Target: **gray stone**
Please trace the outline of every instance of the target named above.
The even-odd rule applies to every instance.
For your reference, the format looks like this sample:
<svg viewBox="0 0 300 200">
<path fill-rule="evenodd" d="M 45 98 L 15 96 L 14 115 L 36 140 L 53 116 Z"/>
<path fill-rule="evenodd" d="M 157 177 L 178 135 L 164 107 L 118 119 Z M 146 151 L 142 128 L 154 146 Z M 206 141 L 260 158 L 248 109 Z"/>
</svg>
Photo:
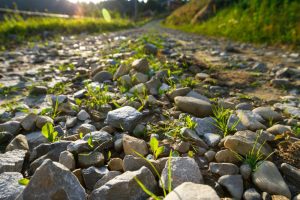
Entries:
<svg viewBox="0 0 300 200">
<path fill-rule="evenodd" d="M 108 173 L 103 176 L 100 180 L 98 180 L 94 186 L 94 190 L 98 188 L 99 188 L 105 184 L 109 181 L 122 174 L 120 171 L 109 171 Z"/>
<path fill-rule="evenodd" d="M 242 175 L 243 179 L 248 180 L 250 178 L 252 171 L 251 166 L 248 164 L 242 164 L 240 167 L 240 174 Z"/>
<path fill-rule="evenodd" d="M 264 161 L 260 162 L 258 167 L 254 173 L 252 173 L 252 180 L 255 185 L 261 190 L 269 193 L 270 194 L 276 194 L 285 196 L 289 198 L 291 198 L 291 194 L 289 189 L 287 185 L 281 175 L 275 164 L 269 161 Z"/>
<path fill-rule="evenodd" d="M 136 73 L 132 76 L 132 77 L 134 84 L 144 83 L 148 81 L 148 75 L 138 72 Z"/>
<path fill-rule="evenodd" d="M 133 61 L 132 65 L 133 69 L 134 69 L 139 72 L 143 73 L 147 73 L 149 70 L 149 65 L 147 59 L 143 58 Z"/>
<path fill-rule="evenodd" d="M 82 175 L 87 189 L 89 190 L 93 190 L 94 187 L 97 182 L 98 181 L 106 174 L 109 172 L 107 168 L 105 167 L 95 168 L 97 167 L 92 166 L 86 169 L 82 169 Z"/>
<path fill-rule="evenodd" d="M 219 129 L 214 125 L 215 121 L 210 117 L 207 117 L 203 118 L 193 118 L 191 119 L 197 123 L 196 129 L 195 129 L 198 135 L 201 136 L 202 136 L 206 133 L 218 133 L 219 131 Z"/>
<path fill-rule="evenodd" d="M 235 108 L 237 109 L 235 110 L 252 110 L 253 108 L 252 104 L 244 102 L 245 103 L 241 103 L 237 104 Z"/>
<path fill-rule="evenodd" d="M 92 80 L 96 82 L 100 82 L 101 83 L 105 81 L 112 80 L 113 78 L 113 76 L 110 72 L 106 71 L 102 71 L 100 72 L 99 72 L 93 76 Z"/>
<path fill-rule="evenodd" d="M 212 173 L 217 174 L 221 176 L 226 175 L 232 175 L 237 174 L 239 173 L 239 169 L 235 164 L 229 163 L 217 163 L 211 162 L 209 165 L 209 169 Z"/>
<path fill-rule="evenodd" d="M 78 154 L 78 163 L 79 167 L 84 168 L 86 168 L 92 166 L 100 167 L 104 165 L 104 161 L 105 161 L 104 155 L 100 152 L 96 151 L 91 151 L 93 152 L 83 153 Z"/>
<path fill-rule="evenodd" d="M 86 199 L 85 189 L 81 186 L 78 180 L 74 174 L 65 167 L 59 163 L 51 161 L 50 159 L 46 159 L 42 164 L 36 171 L 32 177 L 29 183 L 22 193 L 21 195 L 21 199 L 26 200 L 41 199 L 45 200 L 62 199 L 66 199 L 79 200 Z"/>
<path fill-rule="evenodd" d="M 154 77 L 153 76 L 150 80 L 145 83 L 145 85 L 149 93 L 149 94 L 153 95 L 157 95 L 159 94 L 158 89 L 161 85 L 162 84 L 158 78 Z"/>
<path fill-rule="evenodd" d="M 38 116 L 36 114 L 32 113 L 28 114 L 21 122 L 21 125 L 24 130 L 29 131 L 34 129 L 35 127 L 36 121 Z"/>
<path fill-rule="evenodd" d="M 262 198 L 260 194 L 254 189 L 256 188 L 250 188 L 246 190 L 243 195 L 244 200 L 262 200 Z"/>
<path fill-rule="evenodd" d="M 66 126 L 67 128 L 71 128 L 75 126 L 77 122 L 77 117 L 69 117 L 68 119 L 67 117 Z"/>
<path fill-rule="evenodd" d="M 15 200 L 18 195 L 24 190 L 25 186 L 19 184 L 18 181 L 23 178 L 23 175 L 21 173 L 17 172 L 5 172 L 0 174 L 0 200 Z"/>
<path fill-rule="evenodd" d="M 210 162 L 214 160 L 216 153 L 215 151 L 211 150 L 210 150 L 206 152 L 205 153 L 204 155 L 208 162 Z"/>
<path fill-rule="evenodd" d="M 11 151 L 17 149 L 25 150 L 29 151 L 29 147 L 26 137 L 23 135 L 20 134 L 18 135 L 10 142 L 6 148 L 6 151 Z"/>
<path fill-rule="evenodd" d="M 271 85 L 276 88 L 283 89 L 287 89 L 291 87 L 292 86 L 289 80 L 289 79 L 284 78 L 280 79 L 279 79 L 275 78 L 277 79 L 272 79 L 271 81 Z"/>
<path fill-rule="evenodd" d="M 207 200 L 209 199 L 218 200 L 220 199 L 215 190 L 209 186 L 207 185 L 201 184 L 197 184 L 190 182 L 185 182 L 178 186 L 163 199 L 166 200 Z"/>
<path fill-rule="evenodd" d="M 282 163 L 280 168 L 282 172 L 285 179 L 290 184 L 294 186 L 300 190 L 300 169 L 297 168 L 293 166 L 286 163 Z"/>
<path fill-rule="evenodd" d="M 217 162 L 221 163 L 225 162 L 226 163 L 232 163 L 236 164 L 240 162 L 239 161 L 237 157 L 233 152 L 228 149 L 223 149 L 225 150 L 221 150 L 216 153 L 215 158 Z"/>
<path fill-rule="evenodd" d="M 129 71 L 130 70 L 129 67 L 128 68 L 125 64 L 121 64 L 118 68 L 113 77 L 114 80 L 116 80 L 120 77 L 127 74 Z"/>
<path fill-rule="evenodd" d="M 109 111 L 106 119 L 106 123 L 116 128 L 121 128 L 125 131 L 132 131 L 135 127 L 139 121 L 142 117 L 142 113 L 141 113 L 134 108 L 129 106 L 125 106 L 112 111 Z"/>
<path fill-rule="evenodd" d="M 220 141 L 221 140 L 221 136 L 219 134 L 209 133 L 205 133 L 204 135 L 204 139 L 209 146 L 213 147 L 217 145 Z"/>
<path fill-rule="evenodd" d="M 241 122 L 244 126 L 250 130 L 255 131 L 261 129 L 266 129 L 265 125 L 264 125 L 261 123 L 263 120 L 260 116 L 259 114 L 258 116 L 254 114 L 252 113 L 254 112 L 242 110 L 238 110 L 237 113 L 238 116 Z"/>
<path fill-rule="evenodd" d="M 205 101 L 209 103 L 211 103 L 209 99 L 210 98 L 208 98 L 205 96 L 198 93 L 193 90 L 191 91 L 185 96 L 190 97 L 191 97 L 201 100 Z"/>
<path fill-rule="evenodd" d="M 266 130 L 269 134 L 270 133 L 274 135 L 278 135 L 280 134 L 287 133 L 285 132 L 291 133 L 292 131 L 290 126 L 287 126 L 279 124 L 276 124 Z"/>
<path fill-rule="evenodd" d="M 264 73 L 268 71 L 268 68 L 265 63 L 256 63 L 252 68 L 253 71 L 258 72 Z"/>
<path fill-rule="evenodd" d="M 150 43 L 146 43 L 144 47 L 145 53 L 147 54 L 151 54 L 156 55 L 158 51 L 158 49 L 155 45 Z"/>
<path fill-rule="evenodd" d="M 275 111 L 270 108 L 272 107 L 257 107 L 259 108 L 255 108 L 252 112 L 260 115 L 264 120 L 269 121 L 276 122 L 282 120 L 282 116 L 280 114 Z"/>
<path fill-rule="evenodd" d="M 174 99 L 175 103 L 175 104 L 178 108 L 179 109 L 184 112 L 195 115 L 197 117 L 206 117 L 212 114 L 212 107 L 210 103 L 209 102 L 198 99 L 191 97 L 183 97 L 179 96 Z"/>
<path fill-rule="evenodd" d="M 3 154 L 0 154 L 0 174 L 4 172 L 20 172 L 22 171 L 23 165 L 27 151 L 25 150 L 12 150 L 14 151 L 9 151 Z"/>
<path fill-rule="evenodd" d="M 218 180 L 218 183 L 226 188 L 229 192 L 233 198 L 237 199 L 241 199 L 243 194 L 243 180 L 241 175 L 223 175 L 225 176 L 221 176 Z"/>
<path fill-rule="evenodd" d="M 168 97 L 172 100 L 174 100 L 175 97 L 180 96 L 184 96 L 188 94 L 191 90 L 191 88 L 187 87 L 183 87 L 185 88 L 179 88 L 171 91 L 167 93 Z"/>
<path fill-rule="evenodd" d="M 92 192 L 89 199 L 92 200 L 129 200 L 127 199 L 134 200 L 145 200 L 148 196 L 141 188 L 137 183 L 133 177 L 137 177 L 145 186 L 149 190 L 155 193 L 157 187 L 157 183 L 154 176 L 148 168 L 143 167 L 137 171 L 132 172 L 128 171 L 120 175 L 109 181 L 105 184 Z"/>
<path fill-rule="evenodd" d="M 200 170 L 197 164 L 194 159 L 187 157 L 173 157 L 170 164 L 171 164 L 172 184 L 172 188 L 175 188 L 181 184 L 185 182 L 202 183 L 203 183 L 203 178 Z M 161 175 L 162 181 L 162 182 L 166 190 L 168 187 L 168 163 L 167 161 Z M 160 182 L 160 186 L 162 187 L 162 185 Z"/>
<path fill-rule="evenodd" d="M 38 116 L 36 120 L 36 127 L 40 129 L 47 123 L 48 123 L 48 122 L 53 124 L 53 119 L 47 116 Z"/>
<path fill-rule="evenodd" d="M 137 155 L 133 152 L 135 151 L 143 155 L 144 156 L 148 154 L 148 148 L 146 143 L 143 139 L 139 139 L 125 134 L 123 136 L 123 145 L 124 153 L 127 155 Z"/>
<path fill-rule="evenodd" d="M 194 130 L 184 127 L 180 130 L 180 134 L 185 138 L 190 141 L 195 142 L 197 145 L 206 149 L 208 148 L 208 145 L 198 136 Z"/>
<path fill-rule="evenodd" d="M 87 141 L 83 140 L 77 140 L 75 141 L 70 143 L 67 147 L 67 151 L 69 151 L 75 154 L 76 154 L 89 151 L 90 150 L 90 146 L 89 146 Z"/>
<path fill-rule="evenodd" d="M 240 120 L 235 114 L 231 114 L 228 120 L 228 123 L 227 124 L 230 129 L 235 129 L 236 131 L 240 131 L 247 130 L 247 128 L 242 124 Z"/>
<path fill-rule="evenodd" d="M 21 127 L 21 123 L 18 121 L 9 121 L 7 122 L 6 122 L 2 124 L 0 124 L 0 130 L 3 131 L 11 133 L 13 135 L 17 135 L 19 132 Z"/>
<path fill-rule="evenodd" d="M 83 137 L 84 142 L 85 141 L 88 141 L 89 138 L 92 137 L 92 142 L 95 148 L 96 147 L 100 145 L 101 145 L 103 149 L 108 149 L 113 147 L 113 139 L 112 135 L 105 131 L 95 131 L 88 134 Z"/>
<path fill-rule="evenodd" d="M 47 87 L 43 86 L 33 86 L 31 90 L 30 89 L 30 94 L 33 95 L 43 95 L 47 94 Z"/>
<path fill-rule="evenodd" d="M 31 133 L 27 134 L 26 135 L 27 141 L 30 149 L 32 149 L 43 143 L 47 143 L 49 142 L 46 137 L 43 136 L 41 132 L 42 131 L 38 131 L 34 132 Z"/>
<path fill-rule="evenodd" d="M 114 171 L 123 171 L 123 160 L 120 158 L 111 158 L 109 162 L 108 161 L 108 166 L 109 170 Z"/>
<path fill-rule="evenodd" d="M 13 137 L 13 136 L 10 132 L 4 131 L 0 131 L 0 144 L 3 144 L 9 142 Z"/>
<path fill-rule="evenodd" d="M 81 134 L 85 135 L 89 133 L 94 132 L 96 131 L 96 127 L 94 125 L 90 124 L 82 124 L 77 128 L 77 132 L 78 134 L 83 133 Z"/>
<path fill-rule="evenodd" d="M 79 110 L 81 111 L 77 114 L 77 118 L 81 121 L 84 121 L 90 118 L 90 115 L 84 110 Z"/>
<path fill-rule="evenodd" d="M 70 170 L 71 170 L 71 171 L 75 169 L 76 165 L 75 159 L 73 154 L 71 152 L 67 151 L 64 151 L 60 153 L 59 159 L 59 163 L 63 164 L 66 167 Z"/>
</svg>

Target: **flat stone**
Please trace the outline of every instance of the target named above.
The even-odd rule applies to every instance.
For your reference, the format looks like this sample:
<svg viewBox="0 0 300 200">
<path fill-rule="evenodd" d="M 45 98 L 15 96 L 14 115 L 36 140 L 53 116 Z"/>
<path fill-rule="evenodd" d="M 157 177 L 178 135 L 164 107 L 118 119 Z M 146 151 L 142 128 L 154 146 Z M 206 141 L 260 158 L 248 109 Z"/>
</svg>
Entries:
<svg viewBox="0 0 300 200">
<path fill-rule="evenodd" d="M 240 162 L 239 161 L 235 154 L 231 151 L 228 149 L 223 149 L 225 150 L 221 150 L 216 153 L 215 158 L 218 163 L 232 163 L 236 164 Z"/>
<path fill-rule="evenodd" d="M 281 175 L 275 164 L 269 161 L 264 161 L 260 163 L 258 167 L 254 173 L 252 173 L 252 180 L 255 185 L 261 190 L 269 193 L 270 194 L 274 194 L 286 196 L 286 197 L 291 198 L 291 194 L 289 189 L 287 185 Z"/>
<path fill-rule="evenodd" d="M 209 133 L 205 133 L 204 135 L 204 139 L 209 146 L 213 147 L 217 145 L 220 141 L 221 140 L 221 136 L 219 134 Z"/>
<path fill-rule="evenodd" d="M 198 135 L 201 136 L 202 136 L 207 133 L 218 133 L 219 131 L 219 129 L 214 125 L 215 121 L 210 117 L 200 118 L 194 118 L 194 117 L 191 119 L 197 123 L 197 125 L 195 129 Z"/>
<path fill-rule="evenodd" d="M 164 200 L 207 200 L 209 199 L 218 200 L 220 199 L 215 190 L 209 186 L 207 185 L 201 184 L 197 184 L 190 182 L 185 182 L 178 186 L 165 197 Z"/>
<path fill-rule="evenodd" d="M 11 133 L 12 135 L 16 135 L 18 134 L 21 127 L 21 123 L 18 121 L 9 121 L 7 122 L 6 122 L 2 124 L 0 124 L 0 130 L 3 131 Z"/>
<path fill-rule="evenodd" d="M 149 65 L 147 59 L 143 58 L 141 59 L 140 59 L 133 61 L 132 65 L 132 69 L 133 68 L 137 71 L 139 72 L 146 73 L 149 71 Z"/>
<path fill-rule="evenodd" d="M 276 124 L 266 130 L 269 134 L 270 133 L 274 135 L 277 135 L 285 133 L 291 133 L 292 131 L 290 126 L 287 126 L 279 124 Z"/>
<path fill-rule="evenodd" d="M 132 131 L 135 127 L 141 118 L 142 117 L 142 113 L 141 113 L 134 108 L 129 106 L 124 106 L 124 107 L 111 111 L 108 112 L 106 120 L 105 119 L 106 123 L 113 127 L 122 129 L 125 131 Z"/>
<path fill-rule="evenodd" d="M 179 88 L 167 93 L 168 97 L 172 100 L 174 100 L 175 97 L 180 96 L 184 96 L 188 94 L 191 90 L 191 88 L 187 87 L 183 87 L 185 88 Z"/>
<path fill-rule="evenodd" d="M 282 172 L 284 177 L 287 182 L 300 190 L 300 169 L 297 168 L 293 166 L 286 163 L 282 163 L 280 168 Z"/>
<path fill-rule="evenodd" d="M 261 129 L 266 129 L 265 125 L 262 124 L 263 120 L 264 121 L 262 117 L 260 115 L 256 114 L 251 111 L 242 110 L 238 110 L 237 112 L 237 116 L 238 116 L 241 122 L 244 126 L 250 130 L 255 131 Z"/>
<path fill-rule="evenodd" d="M 24 200 L 42 199 L 46 200 L 55 199 L 64 199 L 81 200 L 86 198 L 85 190 L 81 185 L 75 175 L 67 168 L 60 163 L 54 162 L 47 158 L 42 164 L 35 172 L 31 178 L 29 183 L 26 187 L 22 193 L 20 198 Z"/>
<path fill-rule="evenodd" d="M 32 132 L 28 134 L 26 134 L 27 141 L 30 149 L 32 149 L 43 143 L 47 143 L 49 142 L 46 137 L 43 136 L 41 132 L 42 131 L 35 131 L 37 132 Z"/>
<path fill-rule="evenodd" d="M 142 200 L 148 198 L 148 196 L 137 183 L 133 177 L 137 177 L 145 186 L 149 190 L 155 193 L 157 189 L 157 183 L 154 176 L 148 168 L 143 167 L 137 171 L 128 171 L 120 175 L 109 181 L 105 184 L 99 188 L 98 188 L 92 192 L 89 198 L 91 200 L 103 200 L 101 199 L 109 200 L 124 199 L 138 200 Z"/>
<path fill-rule="evenodd" d="M 211 103 L 211 101 L 205 96 L 198 93 L 193 90 L 191 91 L 185 96 L 190 97 L 191 97 L 201 100 L 205 101 L 209 103 Z"/>
<path fill-rule="evenodd" d="M 25 150 L 12 150 L 14 151 L 9 151 L 3 154 L 0 154 L 0 174 L 4 172 L 20 172 L 22 171 L 23 165 L 27 151 Z"/>
<path fill-rule="evenodd" d="M 123 160 L 120 158 L 111 158 L 109 162 L 108 161 L 108 166 L 109 170 L 114 171 L 123 171 Z"/>
<path fill-rule="evenodd" d="M 269 107 L 257 107 L 259 108 L 255 108 L 252 112 L 253 112 L 260 115 L 263 119 L 267 121 L 271 121 L 276 122 L 282 120 L 282 116 L 277 112 L 271 109 L 273 108 Z"/>
<path fill-rule="evenodd" d="M 90 118 L 90 115 L 84 110 L 80 110 L 78 114 L 77 113 L 77 117 L 80 121 L 84 121 Z"/>
<path fill-rule="evenodd" d="M 225 176 L 221 176 L 218 180 L 218 183 L 226 188 L 229 192 L 233 198 L 237 199 L 241 199 L 243 194 L 243 180 L 241 175 L 223 175 Z"/>
<path fill-rule="evenodd" d="M 229 163 L 217 163 L 211 162 L 209 165 L 209 169 L 212 173 L 217 174 L 221 176 L 226 175 L 232 175 L 237 174 L 239 173 L 239 169 L 235 164 Z"/>
<path fill-rule="evenodd" d="M 206 117 L 212 114 L 212 107 L 210 103 L 206 101 L 201 100 L 193 97 L 189 97 L 185 96 L 186 97 L 179 96 L 174 99 L 175 103 L 175 104 L 178 108 L 180 110 L 184 112 L 186 112 L 193 115 L 197 117 Z"/>
<path fill-rule="evenodd" d="M 203 178 L 200 170 L 195 160 L 191 158 L 187 157 L 173 157 L 170 164 L 171 164 L 172 184 L 172 188 L 175 188 L 181 184 L 185 182 L 200 183 L 198 184 L 203 183 Z M 166 190 L 168 187 L 168 163 L 167 161 L 161 175 L 162 181 Z M 162 187 L 162 185 L 160 182 L 160 186 Z"/>
<path fill-rule="evenodd" d="M 17 172 L 5 172 L 0 174 L 0 199 L 3 200 L 15 200 L 20 193 L 24 190 L 25 186 L 19 184 L 18 181 L 23 178 L 23 175 L 21 173 Z"/>
</svg>

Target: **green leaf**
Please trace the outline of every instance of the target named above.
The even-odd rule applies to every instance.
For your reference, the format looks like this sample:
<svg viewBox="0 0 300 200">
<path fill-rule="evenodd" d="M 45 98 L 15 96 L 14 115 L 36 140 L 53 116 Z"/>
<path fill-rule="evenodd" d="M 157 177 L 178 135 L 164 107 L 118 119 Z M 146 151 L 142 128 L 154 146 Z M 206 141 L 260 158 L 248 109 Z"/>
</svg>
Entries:
<svg viewBox="0 0 300 200">
<path fill-rule="evenodd" d="M 24 186 L 28 185 L 30 180 L 26 178 L 21 178 L 23 179 L 18 180 L 18 183 L 21 185 L 26 185 Z"/>
<path fill-rule="evenodd" d="M 188 154 L 189 157 L 193 158 L 194 156 L 194 152 L 193 151 L 189 151 Z"/>
<path fill-rule="evenodd" d="M 52 123 L 48 122 L 42 127 L 42 133 L 48 140 L 50 136 L 50 135 L 54 130 Z"/>
<path fill-rule="evenodd" d="M 79 138 L 82 139 L 83 137 L 83 133 L 81 131 L 79 134 Z"/>
<path fill-rule="evenodd" d="M 165 147 L 164 146 L 161 146 L 156 150 L 155 154 L 155 158 L 158 158 L 160 154 L 164 152 Z"/>
<path fill-rule="evenodd" d="M 110 22 L 111 20 L 111 16 L 108 10 L 104 8 L 102 10 L 102 14 L 105 21 Z"/>
<path fill-rule="evenodd" d="M 108 151 L 108 154 L 107 159 L 110 160 L 111 156 L 111 151 Z"/>
<path fill-rule="evenodd" d="M 153 136 L 150 140 L 150 147 L 153 153 L 155 153 L 158 148 L 159 143 L 157 139 L 154 137 Z"/>
<path fill-rule="evenodd" d="M 91 137 L 89 137 L 87 142 L 88 142 L 89 147 L 93 148 L 94 147 L 92 137 L 92 135 L 89 136 Z"/>
</svg>

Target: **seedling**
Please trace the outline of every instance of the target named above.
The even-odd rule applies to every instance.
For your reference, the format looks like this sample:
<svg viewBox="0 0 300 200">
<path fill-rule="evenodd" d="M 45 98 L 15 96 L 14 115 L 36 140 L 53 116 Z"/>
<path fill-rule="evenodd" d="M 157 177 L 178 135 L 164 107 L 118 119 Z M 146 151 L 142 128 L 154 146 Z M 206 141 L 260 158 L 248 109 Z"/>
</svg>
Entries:
<svg viewBox="0 0 300 200">
<path fill-rule="evenodd" d="M 25 186 L 29 184 L 30 180 L 26 178 L 21 178 L 23 179 L 18 180 L 18 182 L 20 185 L 24 185 Z"/>
<path fill-rule="evenodd" d="M 164 146 L 160 146 L 159 148 L 159 142 L 155 137 L 151 137 L 150 142 L 150 147 L 152 152 L 153 152 L 155 160 L 156 159 L 157 159 L 162 152 L 163 154 L 164 148 Z"/>
<path fill-rule="evenodd" d="M 47 138 L 50 143 L 51 141 L 51 143 L 59 141 L 58 132 L 54 130 L 53 124 L 49 122 L 45 124 L 42 128 L 42 135 Z"/>
</svg>

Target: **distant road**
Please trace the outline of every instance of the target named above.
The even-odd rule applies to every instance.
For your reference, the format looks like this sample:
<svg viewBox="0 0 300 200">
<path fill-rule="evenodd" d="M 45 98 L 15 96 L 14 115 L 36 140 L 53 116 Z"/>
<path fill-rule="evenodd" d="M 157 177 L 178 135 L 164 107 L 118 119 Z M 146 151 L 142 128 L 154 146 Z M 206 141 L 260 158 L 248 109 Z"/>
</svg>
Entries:
<svg viewBox="0 0 300 200">
<path fill-rule="evenodd" d="M 0 19 L 3 19 L 4 15 L 18 14 L 24 17 L 49 17 L 64 18 L 68 18 L 72 17 L 72 16 L 64 14 L 47 13 L 43 12 L 36 12 L 26 11 L 16 10 L 12 9 L 0 8 Z"/>
</svg>

